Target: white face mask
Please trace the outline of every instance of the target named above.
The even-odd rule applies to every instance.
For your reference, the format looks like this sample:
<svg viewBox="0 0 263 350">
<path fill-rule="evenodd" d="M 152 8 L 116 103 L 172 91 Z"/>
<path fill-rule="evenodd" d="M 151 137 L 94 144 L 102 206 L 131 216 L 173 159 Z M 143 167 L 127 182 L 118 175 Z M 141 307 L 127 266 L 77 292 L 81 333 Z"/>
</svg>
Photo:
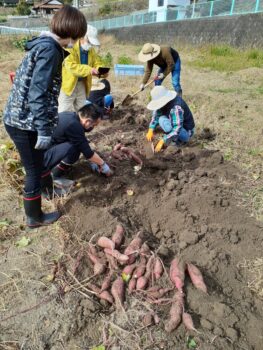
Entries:
<svg viewBox="0 0 263 350">
<path fill-rule="evenodd" d="M 83 43 L 85 44 L 81 44 L 82 49 L 85 51 L 89 51 L 89 50 L 92 46 L 92 45 L 88 43 Z"/>
<path fill-rule="evenodd" d="M 67 44 L 67 48 L 73 48 L 74 45 L 70 39 L 70 42 Z"/>
</svg>

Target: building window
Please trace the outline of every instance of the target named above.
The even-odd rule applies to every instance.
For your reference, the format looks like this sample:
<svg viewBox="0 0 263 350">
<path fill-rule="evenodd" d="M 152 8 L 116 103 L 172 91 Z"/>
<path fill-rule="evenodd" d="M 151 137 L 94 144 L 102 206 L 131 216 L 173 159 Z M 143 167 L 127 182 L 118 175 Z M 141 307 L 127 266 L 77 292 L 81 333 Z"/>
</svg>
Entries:
<svg viewBox="0 0 263 350">
<path fill-rule="evenodd" d="M 164 6 L 164 0 L 158 0 L 158 7 Z"/>
</svg>

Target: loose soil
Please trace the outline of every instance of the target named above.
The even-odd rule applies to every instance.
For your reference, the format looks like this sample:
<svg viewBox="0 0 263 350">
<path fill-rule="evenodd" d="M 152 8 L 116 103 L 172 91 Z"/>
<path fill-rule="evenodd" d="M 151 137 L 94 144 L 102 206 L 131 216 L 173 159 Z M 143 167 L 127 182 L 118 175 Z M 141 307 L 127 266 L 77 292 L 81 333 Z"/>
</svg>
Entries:
<svg viewBox="0 0 263 350">
<path fill-rule="evenodd" d="M 54 205 L 59 205 L 65 213 L 59 222 L 51 227 L 30 231 L 23 226 L 23 213 L 21 209 L 21 199 L 13 188 L 1 186 L 1 217 L 12 223 L 1 228 L 0 287 L 0 349 L 18 349 L 29 350 L 90 349 L 104 342 L 108 331 L 112 335 L 113 343 L 110 349 L 167 349 L 188 349 L 189 335 L 201 350 L 261 350 L 263 338 L 263 301 L 247 287 L 249 277 L 244 267 L 247 261 L 262 257 L 262 223 L 251 216 L 250 208 L 243 206 L 238 193 L 246 181 L 244 172 L 234 164 L 224 160 L 223 154 L 216 149 L 216 143 L 223 136 L 217 133 L 216 126 L 211 130 L 203 129 L 199 109 L 197 134 L 187 147 L 177 148 L 171 146 L 159 155 L 150 156 L 146 151 L 144 139 L 149 121 L 149 114 L 138 101 L 133 106 L 116 108 L 110 122 L 106 121 L 88 136 L 90 140 L 111 165 L 115 172 L 113 177 L 107 178 L 92 173 L 83 158 L 76 166 L 69 178 L 78 180 L 78 184 L 71 195 L 66 199 L 44 204 L 49 210 Z M 195 326 L 200 333 L 186 331 L 183 325 L 169 335 L 164 331 L 164 323 L 169 313 L 169 306 L 158 306 L 143 304 L 134 295 L 127 298 L 122 311 L 117 311 L 79 287 L 77 282 L 70 276 L 80 250 L 90 241 L 101 235 L 111 236 L 118 222 L 124 226 L 127 241 L 140 230 L 154 252 L 158 250 L 167 267 L 173 257 L 177 255 L 196 264 L 202 272 L 208 288 L 208 296 L 194 288 L 189 279 L 185 281 L 186 311 L 192 314 Z M 119 142 L 135 150 L 144 162 L 141 170 L 137 172 L 133 160 L 119 161 L 111 157 L 110 150 Z M 193 105 L 203 106 L 203 116 L 209 111 L 219 117 L 221 110 L 214 108 L 220 104 L 219 97 L 210 108 L 213 92 L 208 92 L 206 98 L 190 89 L 189 99 Z M 142 328 L 141 319 L 149 307 L 156 311 L 161 320 L 160 324 L 147 328 Z M 76 276 L 80 281 L 91 275 L 89 262 L 84 259 Z M 24 248 L 18 248 L 13 244 L 23 236 L 30 237 L 33 242 Z M 126 190 L 133 190 L 133 195 L 129 196 Z M 231 102 L 226 97 L 226 104 Z"/>
</svg>

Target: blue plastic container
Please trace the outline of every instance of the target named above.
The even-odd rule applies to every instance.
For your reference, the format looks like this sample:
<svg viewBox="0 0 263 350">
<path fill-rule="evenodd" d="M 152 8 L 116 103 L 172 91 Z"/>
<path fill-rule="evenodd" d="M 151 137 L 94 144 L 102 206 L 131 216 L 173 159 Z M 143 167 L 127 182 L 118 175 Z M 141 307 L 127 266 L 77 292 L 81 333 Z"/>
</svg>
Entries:
<svg viewBox="0 0 263 350">
<path fill-rule="evenodd" d="M 116 64 L 115 63 L 114 68 L 115 75 L 126 75 L 130 76 L 143 75 L 144 73 L 144 66 L 142 65 L 130 65 L 120 64 Z"/>
</svg>

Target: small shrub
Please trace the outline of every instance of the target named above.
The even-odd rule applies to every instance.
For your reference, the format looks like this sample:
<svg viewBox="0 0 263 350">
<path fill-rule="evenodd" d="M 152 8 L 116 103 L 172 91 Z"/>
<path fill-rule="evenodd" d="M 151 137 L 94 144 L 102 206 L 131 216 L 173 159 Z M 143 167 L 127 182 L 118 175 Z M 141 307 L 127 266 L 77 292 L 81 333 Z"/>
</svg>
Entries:
<svg viewBox="0 0 263 350">
<path fill-rule="evenodd" d="M 210 51 L 211 55 L 218 56 L 232 56 L 233 54 L 233 50 L 228 46 L 212 46 L 210 49 Z"/>
<path fill-rule="evenodd" d="M 103 65 L 106 67 L 112 67 L 113 65 L 113 58 L 110 52 L 107 52 L 107 54 L 103 56 L 100 57 Z"/>
<path fill-rule="evenodd" d="M 99 9 L 99 15 L 104 16 L 109 15 L 111 13 L 112 9 L 110 4 L 107 3 L 105 4 L 101 7 Z"/>
<path fill-rule="evenodd" d="M 18 49 L 22 51 L 26 50 L 25 49 L 26 42 L 31 38 L 27 37 L 22 37 L 22 38 L 14 40 L 13 43 L 14 46 Z"/>
<path fill-rule="evenodd" d="M 128 65 L 133 63 L 133 60 L 129 57 L 125 55 L 121 55 L 123 56 L 119 56 L 118 59 L 118 64 L 126 64 Z"/>
<path fill-rule="evenodd" d="M 30 7 L 31 6 L 27 4 L 25 0 L 19 0 L 19 2 L 16 8 L 16 10 L 17 14 L 22 16 L 25 15 L 25 16 L 30 14 L 31 12 Z"/>
</svg>

